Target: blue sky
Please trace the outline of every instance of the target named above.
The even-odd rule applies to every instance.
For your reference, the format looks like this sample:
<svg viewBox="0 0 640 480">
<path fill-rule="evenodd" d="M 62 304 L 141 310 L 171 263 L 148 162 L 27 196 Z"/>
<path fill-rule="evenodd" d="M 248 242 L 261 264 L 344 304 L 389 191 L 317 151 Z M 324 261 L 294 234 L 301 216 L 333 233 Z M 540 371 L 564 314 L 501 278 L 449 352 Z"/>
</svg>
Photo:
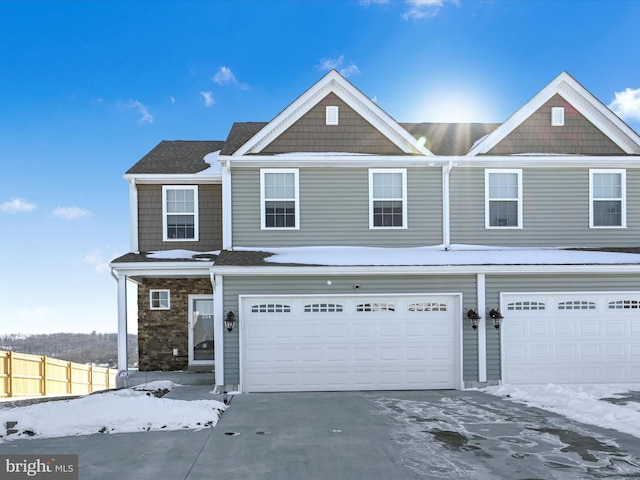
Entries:
<svg viewBox="0 0 640 480">
<path fill-rule="evenodd" d="M 640 21 L 640 2 L 616 0 L 593 1 L 437 0 L 409 1 L 253 1 L 84 1 L 0 2 L 0 199 L 0 269 L 2 273 L 0 333 L 98 332 L 116 332 L 116 283 L 109 273 L 107 262 L 129 250 L 128 186 L 121 175 L 162 139 L 224 140 L 233 121 L 269 121 L 331 68 L 336 68 L 398 121 L 503 121 L 562 71 L 568 71 L 604 104 L 609 105 L 636 131 L 640 131 L 640 49 L 636 40 Z"/>
</svg>

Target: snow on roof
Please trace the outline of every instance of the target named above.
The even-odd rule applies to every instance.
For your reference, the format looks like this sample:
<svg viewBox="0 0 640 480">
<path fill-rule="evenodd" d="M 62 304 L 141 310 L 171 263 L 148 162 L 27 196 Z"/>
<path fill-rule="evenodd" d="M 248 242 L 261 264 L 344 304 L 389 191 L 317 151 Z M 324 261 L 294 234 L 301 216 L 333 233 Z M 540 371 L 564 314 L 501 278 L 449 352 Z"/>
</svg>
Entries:
<svg viewBox="0 0 640 480">
<path fill-rule="evenodd" d="M 206 255 L 218 255 L 221 251 L 209 251 L 205 252 L 179 249 L 174 250 L 154 251 L 145 254 L 149 258 L 157 259 L 176 260 L 190 260 L 211 261 L 211 258 L 204 258 L 199 256 Z"/>
<path fill-rule="evenodd" d="M 531 265 L 640 264 L 640 254 L 595 251 L 571 250 L 556 248 L 519 248 L 461 245 L 456 244 L 446 248 L 442 245 L 425 247 L 399 248 L 330 246 L 277 248 L 234 248 L 234 250 L 257 251 L 272 253 L 265 261 L 271 263 L 305 264 L 335 266 L 401 266 L 424 265 Z"/>
<path fill-rule="evenodd" d="M 323 156 L 377 156 L 377 154 L 362 153 L 350 152 L 289 152 L 276 154 L 273 156 L 280 156 L 278 157 L 289 156 L 297 157 L 306 156 L 314 157 Z"/>
<path fill-rule="evenodd" d="M 218 159 L 219 153 L 220 155 L 220 150 L 213 152 L 209 153 L 204 156 L 203 159 L 206 163 L 210 165 L 210 167 L 202 171 L 198 172 L 198 175 L 217 174 L 221 174 L 222 167 Z"/>
</svg>

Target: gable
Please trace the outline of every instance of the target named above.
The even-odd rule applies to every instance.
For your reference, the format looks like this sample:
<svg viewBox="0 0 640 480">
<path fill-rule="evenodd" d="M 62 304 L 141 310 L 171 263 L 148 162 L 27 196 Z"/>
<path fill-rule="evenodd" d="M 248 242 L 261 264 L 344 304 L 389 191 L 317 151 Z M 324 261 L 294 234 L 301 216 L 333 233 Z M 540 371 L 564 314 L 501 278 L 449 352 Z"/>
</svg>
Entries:
<svg viewBox="0 0 640 480">
<path fill-rule="evenodd" d="M 490 155 L 503 155 L 529 153 L 567 154 L 600 155 L 624 155 L 624 151 L 589 120 L 559 94 L 555 94 L 552 98 L 522 122 L 494 147 L 486 153 Z M 564 107 L 564 126 L 552 126 L 551 120 L 553 107 Z"/>
<path fill-rule="evenodd" d="M 400 155 L 405 153 L 345 102 L 332 91 L 282 133 L 262 149 L 262 154 L 275 154 L 295 152 L 334 152 L 357 153 L 391 155 Z M 338 107 L 338 125 L 327 125 L 326 118 L 326 106 Z"/>
<path fill-rule="evenodd" d="M 550 148 L 544 153 L 564 153 L 558 149 L 565 149 L 571 153 L 602 155 L 640 155 L 640 136 L 624 122 L 567 73 L 563 72 L 551 82 L 493 132 L 477 144 L 468 152 L 469 156 L 500 152 L 504 154 L 527 153 L 541 153 L 538 148 Z M 555 129 L 566 129 L 564 133 L 549 129 L 551 122 L 551 110 L 552 106 L 564 106 L 570 115 L 569 129 L 564 126 Z M 497 147 L 513 133 L 517 133 L 509 141 Z M 535 129 L 541 130 L 534 136 Z M 561 142 L 570 142 L 566 146 Z"/>
<path fill-rule="evenodd" d="M 340 100 L 343 107 L 347 106 L 350 119 L 366 130 L 365 134 L 374 135 L 369 125 L 380 134 L 374 138 L 388 148 L 390 142 L 404 154 L 433 155 L 430 151 L 422 145 L 396 121 L 337 72 L 332 70 L 286 108 L 235 151 L 234 156 L 265 153 L 265 149 L 271 146 L 272 150 L 291 152 L 291 143 L 287 145 L 283 142 L 301 142 L 299 137 L 305 127 L 301 128 L 300 120 L 307 117 L 303 122 L 317 122 L 325 118 L 326 112 L 323 107 L 321 117 L 316 109 L 328 98 L 332 101 Z M 326 144 L 319 146 L 325 150 L 338 138 L 338 134 L 330 138 L 325 135 L 320 140 Z M 354 152 L 348 137 L 346 142 L 339 142 L 339 146 L 348 145 L 347 152 Z M 349 136 L 354 137 L 358 126 L 353 124 Z M 321 151 L 296 148 L 292 151 Z M 311 132 L 306 132 L 308 141 L 315 141 L 310 136 Z M 388 142 L 380 142 L 383 136 Z M 279 143 L 272 145 L 279 138 Z M 361 140 L 358 145 L 365 144 Z M 345 151 L 344 147 L 337 151 Z M 298 123 L 294 129 L 289 129 Z M 380 150 L 374 153 L 381 154 Z"/>
</svg>

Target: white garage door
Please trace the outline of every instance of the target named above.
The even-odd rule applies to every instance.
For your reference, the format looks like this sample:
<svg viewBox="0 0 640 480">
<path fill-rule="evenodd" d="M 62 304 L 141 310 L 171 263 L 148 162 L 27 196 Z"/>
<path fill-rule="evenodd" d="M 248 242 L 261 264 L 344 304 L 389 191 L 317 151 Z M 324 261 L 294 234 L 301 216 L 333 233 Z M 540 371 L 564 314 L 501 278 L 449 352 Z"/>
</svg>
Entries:
<svg viewBox="0 0 640 480">
<path fill-rule="evenodd" d="M 605 293 L 581 294 L 502 294 L 502 310 L 504 318 L 501 328 L 503 382 L 508 384 L 575 383 L 619 383 L 640 381 L 640 292 L 618 294 Z"/>
<path fill-rule="evenodd" d="M 459 296 L 404 295 L 400 296 L 375 296 L 241 297 L 242 336 L 241 341 L 241 381 L 243 390 L 249 392 L 420 389 L 441 389 L 460 388 L 461 373 Z"/>
</svg>

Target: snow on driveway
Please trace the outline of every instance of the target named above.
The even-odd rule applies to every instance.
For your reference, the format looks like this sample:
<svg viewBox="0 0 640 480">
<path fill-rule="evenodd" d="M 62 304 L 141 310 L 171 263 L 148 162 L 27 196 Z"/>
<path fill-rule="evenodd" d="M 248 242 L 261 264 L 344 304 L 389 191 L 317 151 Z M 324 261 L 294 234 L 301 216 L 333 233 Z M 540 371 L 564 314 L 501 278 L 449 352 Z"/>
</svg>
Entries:
<svg viewBox="0 0 640 480">
<path fill-rule="evenodd" d="M 593 418 L 586 422 L 583 415 L 579 423 L 563 416 L 530 407 L 536 401 L 524 401 L 528 394 L 535 399 L 537 390 L 546 388 L 541 386 L 527 388 L 518 386 L 519 399 L 515 399 L 516 390 L 500 387 L 493 391 L 510 398 L 498 398 L 478 391 L 422 392 L 393 392 L 367 395 L 378 407 L 398 421 L 398 426 L 391 434 L 394 441 L 401 445 L 402 451 L 399 461 L 422 478 L 449 478 L 495 480 L 509 478 L 524 478 L 554 480 L 570 480 L 640 478 L 640 439 L 591 426 L 600 420 Z M 577 389 L 571 394 L 551 385 L 547 390 L 548 397 L 554 396 L 558 409 L 567 396 L 574 400 L 582 396 L 604 404 L 601 408 L 609 412 L 617 412 L 616 405 L 596 399 L 600 394 L 624 401 L 624 391 L 619 389 Z M 621 426 L 623 415 L 618 412 L 617 416 L 609 415 L 609 427 Z M 632 401 L 621 407 L 633 415 L 637 414 L 637 405 Z M 594 410 L 593 417 L 600 417 L 603 410 Z M 564 405 L 565 413 L 578 406 Z"/>
<path fill-rule="evenodd" d="M 640 385 L 560 385 L 548 384 L 546 385 L 506 385 L 482 388 L 482 391 L 556 413 L 576 421 L 604 428 L 610 428 L 640 438 Z"/>
<path fill-rule="evenodd" d="M 179 386 L 170 381 L 157 381 L 127 389 L 108 391 L 68 400 L 56 400 L 13 408 L 6 404 L 0 406 L 0 442 L 28 438 L 47 438 L 83 435 L 161 430 L 198 429 L 216 426 L 221 413 L 227 407 L 223 403 L 213 400 L 176 400 L 158 397 L 160 395 Z M 13 428 L 18 432 L 8 435 L 5 429 L 8 422 L 18 422 Z"/>
</svg>

